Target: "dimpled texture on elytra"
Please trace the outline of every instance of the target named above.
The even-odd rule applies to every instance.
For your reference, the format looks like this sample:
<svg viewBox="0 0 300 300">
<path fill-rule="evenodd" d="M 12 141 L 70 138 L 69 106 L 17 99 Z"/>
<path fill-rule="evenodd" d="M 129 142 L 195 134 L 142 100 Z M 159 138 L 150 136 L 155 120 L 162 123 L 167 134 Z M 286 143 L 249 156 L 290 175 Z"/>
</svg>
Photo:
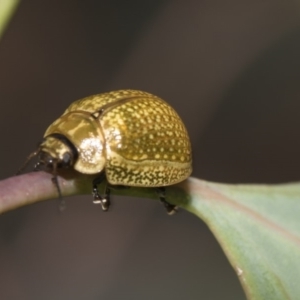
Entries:
<svg viewBox="0 0 300 300">
<path fill-rule="evenodd" d="M 106 161 L 105 170 L 108 181 L 112 184 L 117 184 L 133 186 L 164 186 L 173 184 L 181 181 L 187 178 L 190 174 L 192 170 L 191 164 L 192 160 L 191 155 L 191 147 L 189 137 L 184 125 L 175 110 L 162 100 L 154 95 L 145 92 L 132 90 L 121 90 L 92 96 L 81 99 L 71 104 L 63 115 L 81 111 L 92 113 L 99 125 L 105 141 L 105 151 Z"/>
</svg>

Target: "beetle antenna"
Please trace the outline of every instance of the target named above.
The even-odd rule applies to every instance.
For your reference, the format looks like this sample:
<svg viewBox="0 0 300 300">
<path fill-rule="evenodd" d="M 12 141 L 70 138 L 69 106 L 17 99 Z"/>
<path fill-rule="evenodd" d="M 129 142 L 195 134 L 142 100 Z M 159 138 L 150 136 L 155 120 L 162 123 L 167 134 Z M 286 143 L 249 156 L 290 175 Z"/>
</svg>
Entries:
<svg viewBox="0 0 300 300">
<path fill-rule="evenodd" d="M 38 148 L 38 149 L 31 153 L 27 158 L 23 164 L 16 173 L 15 175 L 18 175 L 25 169 L 28 164 L 32 159 L 33 158 L 39 154 L 40 150 L 40 148 Z"/>
<path fill-rule="evenodd" d="M 53 163 L 53 173 L 52 181 L 55 186 L 56 186 L 59 198 L 59 211 L 63 211 L 64 210 L 66 206 L 65 201 L 62 196 L 61 189 L 58 181 L 57 172 L 57 163 L 55 160 Z"/>
</svg>

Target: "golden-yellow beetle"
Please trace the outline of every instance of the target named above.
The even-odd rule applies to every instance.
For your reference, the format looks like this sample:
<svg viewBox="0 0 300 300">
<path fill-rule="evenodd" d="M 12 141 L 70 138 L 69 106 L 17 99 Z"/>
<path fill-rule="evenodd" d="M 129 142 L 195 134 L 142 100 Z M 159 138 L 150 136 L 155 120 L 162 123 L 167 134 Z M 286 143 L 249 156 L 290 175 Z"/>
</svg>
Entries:
<svg viewBox="0 0 300 300">
<path fill-rule="evenodd" d="M 39 160 L 35 167 L 36 169 L 41 165 L 51 169 L 55 177 L 54 181 L 59 189 L 56 177 L 56 169 L 72 167 L 79 172 L 85 174 L 100 174 L 93 182 L 93 194 L 95 202 L 101 203 L 103 210 L 107 210 L 109 206 L 109 185 L 116 185 L 160 188 L 180 182 L 187 178 L 192 170 L 191 145 L 186 129 L 177 113 L 165 102 L 156 96 L 142 91 L 132 90 L 120 90 L 87 97 L 74 102 L 67 109 L 62 116 L 52 123 L 46 131 L 42 142 L 34 153 L 30 157 L 39 154 Z M 96 186 L 106 177 L 108 183 L 105 197 L 101 197 Z M 167 203 L 162 188 L 160 198 L 170 214 L 174 211 L 174 206 Z"/>
</svg>

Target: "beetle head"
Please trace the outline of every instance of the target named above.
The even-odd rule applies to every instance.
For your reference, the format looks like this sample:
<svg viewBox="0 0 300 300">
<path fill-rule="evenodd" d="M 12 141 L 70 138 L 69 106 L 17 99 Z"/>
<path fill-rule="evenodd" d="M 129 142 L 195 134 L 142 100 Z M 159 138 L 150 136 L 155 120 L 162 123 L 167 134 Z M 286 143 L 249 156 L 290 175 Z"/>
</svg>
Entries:
<svg viewBox="0 0 300 300">
<path fill-rule="evenodd" d="M 78 153 L 76 148 L 63 134 L 54 133 L 44 138 L 43 142 L 40 144 L 38 153 L 39 157 L 38 163 L 35 165 L 35 169 L 38 169 L 40 165 L 44 165 L 46 169 L 54 170 L 52 171 L 55 172 L 57 168 L 68 168 L 73 166 L 78 157 Z"/>
<path fill-rule="evenodd" d="M 36 171 L 40 169 L 40 166 L 44 166 L 48 170 L 52 172 L 53 176 L 52 180 L 56 187 L 60 198 L 61 198 L 61 191 L 58 183 L 57 176 L 57 169 L 62 168 L 68 168 L 74 165 L 78 157 L 78 153 L 76 147 L 62 134 L 55 133 L 45 137 L 38 147 L 38 149 L 29 155 L 22 167 L 21 167 L 17 173 L 18 174 L 26 167 L 29 162 L 33 157 L 38 156 L 38 162 L 35 164 L 34 169 Z"/>
</svg>

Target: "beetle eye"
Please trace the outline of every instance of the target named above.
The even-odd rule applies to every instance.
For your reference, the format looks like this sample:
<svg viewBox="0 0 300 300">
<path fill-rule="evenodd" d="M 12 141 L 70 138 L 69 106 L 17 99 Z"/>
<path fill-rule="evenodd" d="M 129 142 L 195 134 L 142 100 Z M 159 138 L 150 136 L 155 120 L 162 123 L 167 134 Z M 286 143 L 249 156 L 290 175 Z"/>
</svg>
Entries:
<svg viewBox="0 0 300 300">
<path fill-rule="evenodd" d="M 63 166 L 64 166 L 66 167 L 71 165 L 71 159 L 72 157 L 70 153 L 69 152 L 65 152 L 63 155 L 62 162 Z"/>
<path fill-rule="evenodd" d="M 39 159 L 40 163 L 44 165 L 49 168 L 51 168 L 53 164 L 53 157 L 47 153 L 43 151 L 41 151 Z"/>
</svg>

